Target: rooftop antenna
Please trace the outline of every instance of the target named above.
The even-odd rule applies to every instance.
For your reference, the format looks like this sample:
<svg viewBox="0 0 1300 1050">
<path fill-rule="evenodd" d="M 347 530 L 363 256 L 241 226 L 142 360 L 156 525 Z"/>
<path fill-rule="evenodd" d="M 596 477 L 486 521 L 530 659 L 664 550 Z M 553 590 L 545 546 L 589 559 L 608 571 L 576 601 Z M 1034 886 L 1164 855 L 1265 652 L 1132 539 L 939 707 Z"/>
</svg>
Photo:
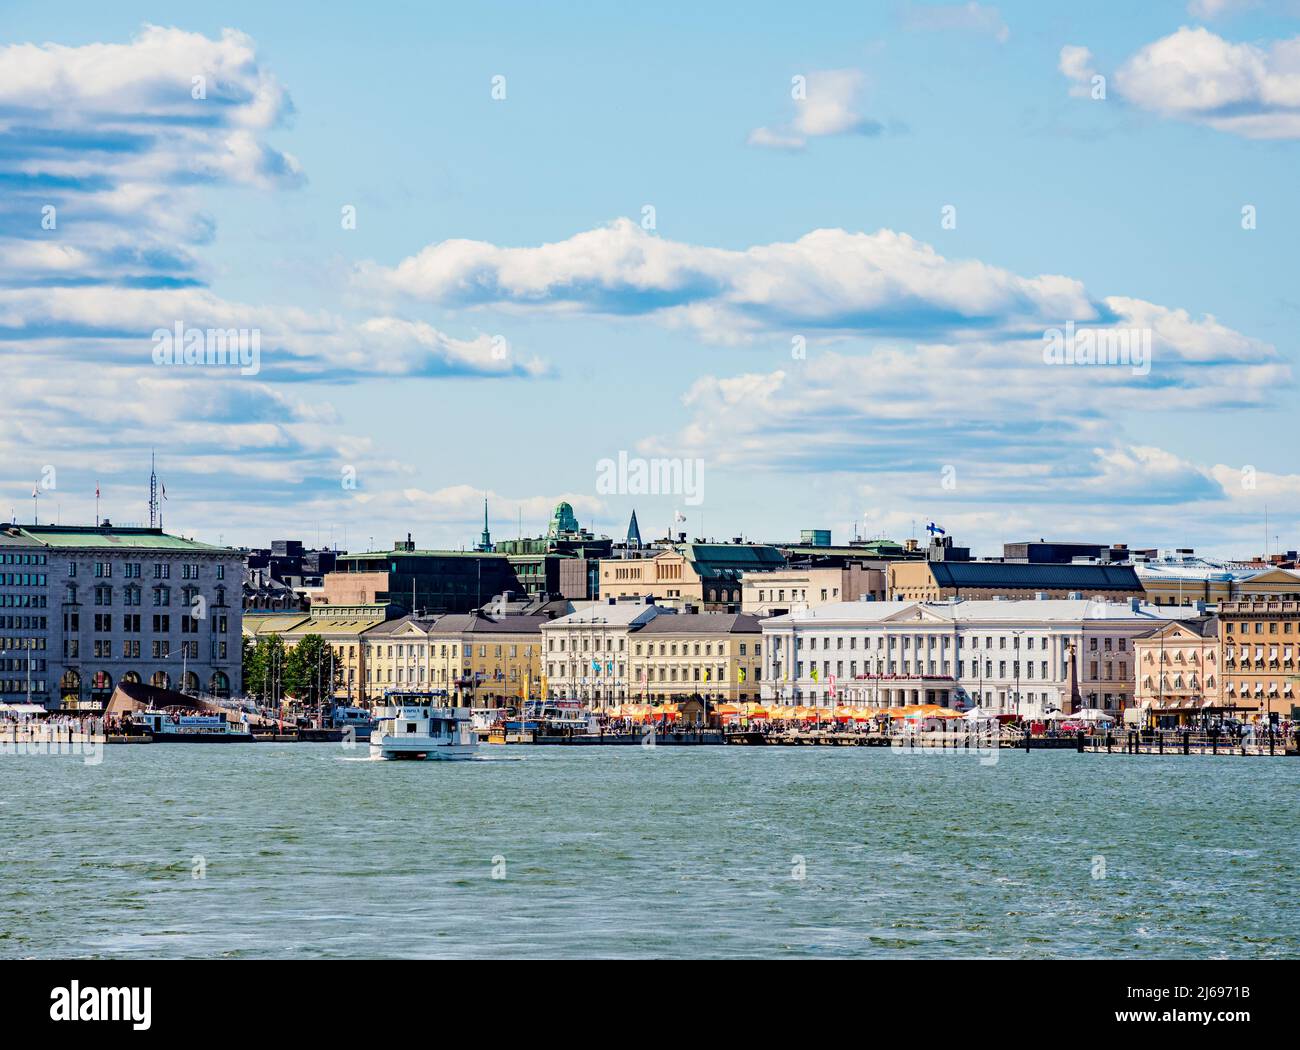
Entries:
<svg viewBox="0 0 1300 1050">
<path fill-rule="evenodd" d="M 158 485 L 155 466 L 155 453 L 151 448 L 151 465 L 149 505 L 150 529 L 159 527 L 160 509 L 158 499 Z"/>
</svg>

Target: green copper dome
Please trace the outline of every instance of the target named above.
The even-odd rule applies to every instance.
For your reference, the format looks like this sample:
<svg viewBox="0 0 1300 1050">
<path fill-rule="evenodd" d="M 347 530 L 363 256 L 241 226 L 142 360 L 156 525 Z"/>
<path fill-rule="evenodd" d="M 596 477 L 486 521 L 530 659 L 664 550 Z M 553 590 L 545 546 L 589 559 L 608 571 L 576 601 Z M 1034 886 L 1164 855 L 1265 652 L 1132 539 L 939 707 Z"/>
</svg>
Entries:
<svg viewBox="0 0 1300 1050">
<path fill-rule="evenodd" d="M 560 502 L 554 510 L 549 528 L 549 536 L 554 537 L 567 533 L 576 533 L 580 531 L 579 524 L 572 507 L 568 502 Z"/>
</svg>

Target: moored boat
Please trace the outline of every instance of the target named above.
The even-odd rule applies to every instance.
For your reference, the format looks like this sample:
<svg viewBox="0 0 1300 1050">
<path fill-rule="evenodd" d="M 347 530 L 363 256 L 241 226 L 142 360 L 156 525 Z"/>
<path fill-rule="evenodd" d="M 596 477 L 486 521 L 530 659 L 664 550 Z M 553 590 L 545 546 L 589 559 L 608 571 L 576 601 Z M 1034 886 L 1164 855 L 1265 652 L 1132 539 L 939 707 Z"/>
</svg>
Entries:
<svg viewBox="0 0 1300 1050">
<path fill-rule="evenodd" d="M 150 709 L 133 712 L 126 720 L 127 735 L 150 736 L 157 743 L 230 743 L 253 742 L 254 737 L 246 724 L 234 725 L 223 714 L 202 714 Z"/>
</svg>

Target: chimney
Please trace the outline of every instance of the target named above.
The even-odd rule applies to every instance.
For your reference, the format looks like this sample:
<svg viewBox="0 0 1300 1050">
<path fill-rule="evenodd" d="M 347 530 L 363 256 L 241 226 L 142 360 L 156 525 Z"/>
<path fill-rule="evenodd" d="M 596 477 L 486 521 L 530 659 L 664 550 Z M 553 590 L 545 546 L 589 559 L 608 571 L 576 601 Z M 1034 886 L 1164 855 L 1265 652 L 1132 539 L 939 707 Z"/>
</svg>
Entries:
<svg viewBox="0 0 1300 1050">
<path fill-rule="evenodd" d="M 615 596 L 607 596 L 607 605 L 611 606 L 615 606 L 617 604 L 617 600 Z"/>
<path fill-rule="evenodd" d="M 1141 610 L 1142 603 L 1142 599 L 1138 598 L 1130 598 L 1129 603 L 1130 611 L 1135 613 Z"/>
<path fill-rule="evenodd" d="M 1194 601 L 1194 608 L 1197 614 L 1201 615 L 1205 614 L 1207 605 L 1206 601 L 1202 599 Z"/>
</svg>

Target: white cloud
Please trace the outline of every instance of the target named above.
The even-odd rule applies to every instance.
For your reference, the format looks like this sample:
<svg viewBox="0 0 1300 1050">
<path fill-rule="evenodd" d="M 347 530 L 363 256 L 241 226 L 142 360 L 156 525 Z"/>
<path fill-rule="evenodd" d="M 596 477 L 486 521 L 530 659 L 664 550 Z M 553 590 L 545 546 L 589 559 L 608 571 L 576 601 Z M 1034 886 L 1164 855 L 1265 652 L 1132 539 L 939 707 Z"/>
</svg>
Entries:
<svg viewBox="0 0 1300 1050">
<path fill-rule="evenodd" d="M 1229 42 L 1206 28 L 1183 28 L 1140 49 L 1119 68 L 1114 77 L 1119 91 L 1130 103 L 1167 117 L 1187 121 L 1253 139 L 1300 139 L 1300 36 L 1261 45 Z"/>
<path fill-rule="evenodd" d="M 582 312 L 615 316 L 651 315 L 668 324 L 689 327 L 722 342 L 768 333 L 861 333 L 1020 332 L 1069 319 L 1098 321 L 1106 311 L 1075 279 L 1054 275 L 1026 277 L 974 260 L 950 260 L 906 234 L 884 229 L 871 234 L 832 229 L 815 230 L 798 239 L 735 250 L 697 246 L 650 235 L 629 219 L 621 219 L 562 241 L 531 248 L 506 248 L 479 241 L 451 240 L 431 245 L 392 268 L 367 267 L 361 279 L 428 303 L 457 307 L 491 306 L 523 311 Z"/>
<path fill-rule="evenodd" d="M 1096 74 L 1091 51 L 1086 47 L 1074 45 L 1064 45 L 1060 51 L 1058 65 L 1060 72 L 1071 81 L 1070 95 L 1076 97 L 1088 97 L 1091 91 L 1091 81 Z"/>
<path fill-rule="evenodd" d="M 411 465 L 382 458 L 319 393 L 298 395 L 298 382 L 350 382 L 378 378 L 541 376 L 546 367 L 489 332 L 454 337 L 425 320 L 389 315 L 356 318 L 329 310 L 232 301 L 209 288 L 202 255 L 215 227 L 204 209 L 209 188 L 239 186 L 267 192 L 291 191 L 304 181 L 298 161 L 268 143 L 267 133 L 283 127 L 294 110 L 288 93 L 258 57 L 251 38 L 229 29 L 215 37 L 149 25 L 128 43 L 17 44 L 0 47 L 0 269 L 0 350 L 5 356 L 5 406 L 0 434 L 0 478 L 26 492 L 39 465 L 55 464 L 64 480 L 93 470 L 116 520 L 140 520 L 140 493 L 123 478 L 140 478 L 153 446 L 164 456 L 170 492 L 192 514 L 245 523 L 248 486 L 258 484 L 259 528 L 276 521 L 335 520 L 353 503 L 339 482 L 340 464 L 362 465 L 372 493 L 405 480 Z M 155 365 L 153 332 L 179 324 L 190 328 L 255 330 L 261 341 L 260 373 L 248 377 L 235 368 Z M 89 520 L 92 501 L 68 486 L 49 502 L 70 518 Z"/>
<path fill-rule="evenodd" d="M 752 145 L 785 149 L 802 149 L 810 138 L 847 134 L 877 135 L 883 128 L 878 122 L 864 118 L 857 110 L 866 78 L 860 71 L 852 69 L 818 71 L 808 74 L 799 87 L 791 87 L 795 114 L 789 124 L 775 128 L 759 127 L 751 132 L 747 141 Z"/>
</svg>

